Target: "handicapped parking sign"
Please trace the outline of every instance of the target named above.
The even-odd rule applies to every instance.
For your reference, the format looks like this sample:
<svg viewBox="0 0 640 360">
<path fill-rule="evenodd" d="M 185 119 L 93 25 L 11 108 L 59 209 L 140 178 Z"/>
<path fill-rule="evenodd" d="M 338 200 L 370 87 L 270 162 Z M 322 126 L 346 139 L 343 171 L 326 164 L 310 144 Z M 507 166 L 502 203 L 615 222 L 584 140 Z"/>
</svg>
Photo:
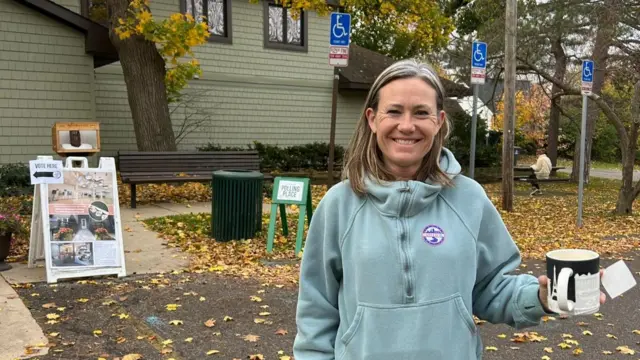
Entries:
<svg viewBox="0 0 640 360">
<path fill-rule="evenodd" d="M 593 82 L 593 72 L 594 62 L 590 60 L 585 60 L 583 61 L 582 72 L 582 81 L 585 82 Z"/>
<path fill-rule="evenodd" d="M 582 67 L 582 79 L 581 90 L 582 94 L 587 95 L 591 94 L 593 85 L 594 67 L 594 62 L 591 60 L 583 60 Z"/>
<path fill-rule="evenodd" d="M 347 13 L 331 13 L 330 20 L 330 46 L 350 46 L 350 37 L 351 15 Z"/>
<path fill-rule="evenodd" d="M 477 68 L 486 68 L 487 44 L 483 42 L 474 41 L 472 49 L 472 67 Z"/>
</svg>

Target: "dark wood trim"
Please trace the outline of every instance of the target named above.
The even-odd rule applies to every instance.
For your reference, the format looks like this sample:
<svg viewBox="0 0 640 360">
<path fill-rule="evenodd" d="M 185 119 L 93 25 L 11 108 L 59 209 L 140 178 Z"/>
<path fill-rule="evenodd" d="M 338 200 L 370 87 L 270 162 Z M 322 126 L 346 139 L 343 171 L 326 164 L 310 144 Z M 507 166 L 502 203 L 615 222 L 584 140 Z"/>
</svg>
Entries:
<svg viewBox="0 0 640 360">
<path fill-rule="evenodd" d="M 15 1 L 59 22 L 85 34 L 85 52 L 94 57 L 94 68 L 102 66 L 118 61 L 118 55 L 117 51 L 109 39 L 109 34 L 107 28 L 87 18 L 49 0 L 15 0 Z"/>
<path fill-rule="evenodd" d="M 339 90 L 363 90 L 368 91 L 370 88 L 372 84 L 365 83 L 361 83 L 349 82 L 346 79 L 339 82 Z M 341 79 L 343 79 L 342 76 Z"/>
<path fill-rule="evenodd" d="M 287 13 L 286 8 L 283 8 L 283 18 L 283 39 L 285 43 L 273 42 L 269 41 L 269 6 L 274 5 L 281 6 L 272 0 L 263 0 L 263 44 L 264 48 L 271 49 L 302 52 L 308 52 L 308 11 L 302 11 L 301 18 L 301 45 L 286 43 L 286 39 L 287 21 Z"/>
<path fill-rule="evenodd" d="M 232 19 L 232 8 L 233 0 L 223 0 L 225 15 L 225 36 L 210 34 L 207 42 L 213 43 L 232 44 L 232 36 L 233 32 Z M 186 14 L 186 1 L 190 0 L 179 0 L 180 7 L 180 11 L 182 14 Z M 203 14 L 208 14 L 208 0 L 203 0 Z"/>
</svg>

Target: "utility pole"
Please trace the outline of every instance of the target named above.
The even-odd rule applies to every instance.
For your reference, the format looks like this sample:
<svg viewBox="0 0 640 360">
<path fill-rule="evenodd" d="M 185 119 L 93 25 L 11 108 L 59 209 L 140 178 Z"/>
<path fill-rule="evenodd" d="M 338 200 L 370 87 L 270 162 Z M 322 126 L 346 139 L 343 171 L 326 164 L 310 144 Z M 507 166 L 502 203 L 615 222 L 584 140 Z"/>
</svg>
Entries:
<svg viewBox="0 0 640 360">
<path fill-rule="evenodd" d="M 514 175 L 514 140 L 515 106 L 516 70 L 516 42 L 517 20 L 517 0 L 506 0 L 505 33 L 505 47 L 504 104 L 503 142 L 502 157 L 502 209 L 508 211 L 513 211 Z"/>
</svg>

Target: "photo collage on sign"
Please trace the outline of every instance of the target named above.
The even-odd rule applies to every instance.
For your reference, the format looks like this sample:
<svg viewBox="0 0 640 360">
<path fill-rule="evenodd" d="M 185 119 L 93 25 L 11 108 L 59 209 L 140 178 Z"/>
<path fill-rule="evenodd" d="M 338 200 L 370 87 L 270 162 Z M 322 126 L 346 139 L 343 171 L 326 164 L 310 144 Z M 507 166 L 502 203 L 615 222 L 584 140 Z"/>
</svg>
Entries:
<svg viewBox="0 0 640 360">
<path fill-rule="evenodd" d="M 118 266 L 116 234 L 116 226 L 114 212 L 113 190 L 113 172 L 108 172 L 75 170 L 77 171 L 64 171 L 64 184 L 49 184 L 48 189 L 48 204 L 52 263 L 54 267 Z"/>
</svg>

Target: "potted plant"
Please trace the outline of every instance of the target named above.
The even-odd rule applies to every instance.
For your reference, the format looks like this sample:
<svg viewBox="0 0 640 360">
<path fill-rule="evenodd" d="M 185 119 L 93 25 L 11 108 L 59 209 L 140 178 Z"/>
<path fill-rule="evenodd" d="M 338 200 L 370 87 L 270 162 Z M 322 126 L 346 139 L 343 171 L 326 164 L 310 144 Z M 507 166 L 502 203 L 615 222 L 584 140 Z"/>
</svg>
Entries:
<svg viewBox="0 0 640 360">
<path fill-rule="evenodd" d="M 8 256 L 11 248 L 12 235 L 16 235 L 20 233 L 22 228 L 21 225 L 21 219 L 19 215 L 15 214 L 8 214 L 0 213 L 0 271 L 11 269 L 11 266 L 4 262 Z"/>
</svg>

